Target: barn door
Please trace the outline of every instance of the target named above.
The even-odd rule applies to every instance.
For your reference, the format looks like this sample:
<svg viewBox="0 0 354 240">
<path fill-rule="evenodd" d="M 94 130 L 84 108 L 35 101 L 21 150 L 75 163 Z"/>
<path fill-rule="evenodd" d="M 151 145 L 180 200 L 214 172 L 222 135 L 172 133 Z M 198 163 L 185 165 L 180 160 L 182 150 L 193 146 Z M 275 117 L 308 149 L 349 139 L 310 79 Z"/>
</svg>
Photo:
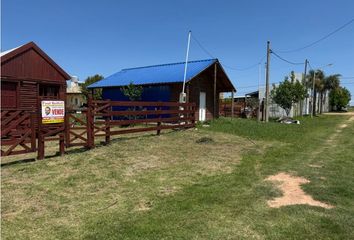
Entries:
<svg viewBox="0 0 354 240">
<path fill-rule="evenodd" d="M 206 119 L 206 93 L 204 92 L 200 92 L 199 107 L 199 121 L 205 121 Z"/>
</svg>

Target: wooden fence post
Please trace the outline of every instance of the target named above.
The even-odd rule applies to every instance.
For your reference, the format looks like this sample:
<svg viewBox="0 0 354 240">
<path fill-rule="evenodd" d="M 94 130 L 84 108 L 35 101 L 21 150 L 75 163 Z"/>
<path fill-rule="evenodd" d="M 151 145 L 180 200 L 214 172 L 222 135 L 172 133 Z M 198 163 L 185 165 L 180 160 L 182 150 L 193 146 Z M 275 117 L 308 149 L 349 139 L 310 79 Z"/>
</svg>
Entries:
<svg viewBox="0 0 354 240">
<path fill-rule="evenodd" d="M 89 96 L 88 101 L 88 105 L 86 114 L 87 130 L 87 148 L 91 149 L 94 148 L 94 128 L 93 109 L 94 109 L 92 100 L 91 96 Z"/>
<path fill-rule="evenodd" d="M 38 98 L 39 110 L 37 115 L 38 133 L 38 142 L 37 155 L 37 159 L 40 160 L 44 159 L 45 153 L 44 136 L 43 137 L 42 126 L 42 119 L 41 106 L 41 102 L 42 98 L 40 97 Z"/>
<path fill-rule="evenodd" d="M 70 114 L 71 113 L 67 112 L 65 114 L 65 131 L 64 129 L 65 133 L 65 145 L 66 147 L 70 147 Z"/>
<path fill-rule="evenodd" d="M 234 91 L 232 91 L 231 94 L 231 118 L 235 117 L 234 116 Z"/>
<path fill-rule="evenodd" d="M 110 136 L 110 123 L 112 116 L 111 114 L 111 116 L 107 117 L 109 116 L 106 116 L 105 121 L 105 144 L 109 144 L 111 139 Z M 110 108 L 109 106 L 110 111 L 112 111 L 111 101 L 109 99 Z"/>
<path fill-rule="evenodd" d="M 36 118 L 36 114 L 35 112 L 31 112 L 30 117 L 31 136 L 31 151 L 35 152 L 36 148 L 36 129 L 35 124 Z"/>
<path fill-rule="evenodd" d="M 44 139 L 41 128 L 39 126 L 38 135 L 38 144 L 37 155 L 37 159 L 40 160 L 44 159 L 45 152 Z M 40 125 L 40 124 L 41 123 L 37 124 Z"/>
<path fill-rule="evenodd" d="M 110 122 L 109 118 L 106 118 L 105 121 L 105 144 L 109 144 L 110 142 Z"/>
<path fill-rule="evenodd" d="M 64 133 L 60 133 L 59 136 L 59 152 L 60 156 L 64 156 L 65 152 L 65 144 L 64 137 Z"/>
<path fill-rule="evenodd" d="M 196 108 L 194 104 L 191 106 L 192 112 L 192 122 L 194 128 L 195 126 L 195 112 Z"/>
<path fill-rule="evenodd" d="M 161 115 L 160 112 L 157 116 L 159 120 L 157 123 L 157 127 L 158 127 L 157 131 L 157 135 L 160 135 L 161 129 L 160 130 L 161 124 Z M 156 109 L 159 111 L 163 108 L 160 106 Z"/>
</svg>

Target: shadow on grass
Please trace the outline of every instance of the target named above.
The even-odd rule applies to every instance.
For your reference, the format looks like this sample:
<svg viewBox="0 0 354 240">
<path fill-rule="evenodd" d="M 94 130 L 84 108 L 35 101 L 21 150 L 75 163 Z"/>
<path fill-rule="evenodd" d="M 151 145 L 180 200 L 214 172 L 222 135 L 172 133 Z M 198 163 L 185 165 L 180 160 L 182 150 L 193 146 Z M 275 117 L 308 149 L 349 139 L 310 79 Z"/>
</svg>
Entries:
<svg viewBox="0 0 354 240">
<path fill-rule="evenodd" d="M 23 159 L 10 162 L 3 163 L 2 162 L 0 166 L 3 167 L 7 167 L 12 165 L 23 164 L 36 161 L 36 159 L 34 158 L 29 158 L 27 159 Z"/>
</svg>

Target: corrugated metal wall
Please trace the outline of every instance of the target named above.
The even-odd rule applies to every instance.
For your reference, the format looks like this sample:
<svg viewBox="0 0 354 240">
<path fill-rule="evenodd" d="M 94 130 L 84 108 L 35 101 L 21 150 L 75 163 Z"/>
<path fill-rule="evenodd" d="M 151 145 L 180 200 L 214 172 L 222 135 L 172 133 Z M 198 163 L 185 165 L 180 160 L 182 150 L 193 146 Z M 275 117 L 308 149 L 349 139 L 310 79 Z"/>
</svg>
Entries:
<svg viewBox="0 0 354 240">
<path fill-rule="evenodd" d="M 159 86 L 144 86 L 143 88 L 143 92 L 140 101 L 151 101 L 153 102 L 158 101 L 167 102 L 171 101 L 171 90 L 170 86 L 166 85 L 161 85 Z M 120 88 L 118 87 L 114 87 L 112 88 L 103 88 L 102 95 L 103 99 L 109 99 L 113 101 L 130 101 L 128 97 L 124 95 Z M 128 107 L 113 107 L 114 112 L 115 111 L 123 111 L 128 109 Z M 155 110 L 154 107 L 147 107 L 146 110 Z M 147 118 L 154 118 L 158 116 L 156 116 L 151 115 Z M 163 107 L 163 110 L 167 110 L 169 108 L 167 107 Z M 169 115 L 164 115 L 161 117 L 169 117 Z M 119 119 L 116 116 L 115 119 Z"/>
<path fill-rule="evenodd" d="M 165 102 L 167 101 L 171 101 L 171 91 L 170 86 L 166 85 L 161 85 L 159 86 L 147 86 L 143 87 L 143 91 L 141 99 L 141 101 L 161 101 Z M 115 87 L 111 88 L 103 88 L 103 99 L 109 99 L 113 101 L 129 101 L 129 98 L 125 96 L 124 95 L 119 87 Z"/>
</svg>

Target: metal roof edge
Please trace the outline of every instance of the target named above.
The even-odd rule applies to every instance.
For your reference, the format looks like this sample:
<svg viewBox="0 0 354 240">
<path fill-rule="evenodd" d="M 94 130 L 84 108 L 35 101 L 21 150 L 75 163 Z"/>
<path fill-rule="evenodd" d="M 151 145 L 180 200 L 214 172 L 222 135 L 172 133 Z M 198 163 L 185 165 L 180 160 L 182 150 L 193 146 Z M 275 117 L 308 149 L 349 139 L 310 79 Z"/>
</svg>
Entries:
<svg viewBox="0 0 354 240">
<path fill-rule="evenodd" d="M 174 82 L 167 82 L 153 83 L 137 84 L 133 84 L 137 86 L 142 86 L 157 85 L 174 84 L 179 83 L 183 83 L 183 81 L 176 81 Z M 114 85 L 99 87 L 89 87 L 95 84 L 94 82 L 93 84 L 92 84 L 86 87 L 90 89 L 97 88 L 106 88 L 119 87 L 128 86 L 126 85 Z"/>
<path fill-rule="evenodd" d="M 167 66 L 174 65 L 185 64 L 185 61 L 181 62 L 171 63 L 161 64 L 153 65 L 138 67 L 128 68 L 120 69 L 122 70 L 118 72 L 120 72 L 123 71 L 139 69 L 148 68 L 156 67 Z M 198 60 L 188 61 L 188 65 L 190 63 L 200 62 L 204 62 L 213 60 L 214 61 L 218 59 L 216 58 L 212 58 L 210 59 L 206 59 Z"/>
<path fill-rule="evenodd" d="M 186 82 L 188 82 L 200 74 L 208 68 L 213 64 L 217 62 L 219 63 L 218 59 L 216 58 L 213 59 L 198 60 L 192 61 L 187 61 L 189 62 L 187 63 L 212 61 L 209 65 L 199 72 L 193 76 L 186 80 Z M 166 66 L 173 65 L 183 64 L 186 62 L 180 62 L 178 63 L 173 63 L 156 65 L 152 65 L 150 66 L 133 68 L 123 69 L 122 70 L 111 75 L 106 78 L 108 78 L 116 74 L 124 71 L 138 69 L 154 67 Z M 117 87 L 127 86 L 125 85 L 115 85 L 100 87 L 92 86 L 99 82 L 103 80 L 105 79 L 103 79 L 88 86 L 86 87 L 90 89 L 97 88 Z M 136 84 L 141 86 L 146 85 L 152 85 L 161 84 L 178 83 L 182 82 L 183 84 L 183 80 L 175 82 L 168 82 L 154 83 Z"/>
</svg>

